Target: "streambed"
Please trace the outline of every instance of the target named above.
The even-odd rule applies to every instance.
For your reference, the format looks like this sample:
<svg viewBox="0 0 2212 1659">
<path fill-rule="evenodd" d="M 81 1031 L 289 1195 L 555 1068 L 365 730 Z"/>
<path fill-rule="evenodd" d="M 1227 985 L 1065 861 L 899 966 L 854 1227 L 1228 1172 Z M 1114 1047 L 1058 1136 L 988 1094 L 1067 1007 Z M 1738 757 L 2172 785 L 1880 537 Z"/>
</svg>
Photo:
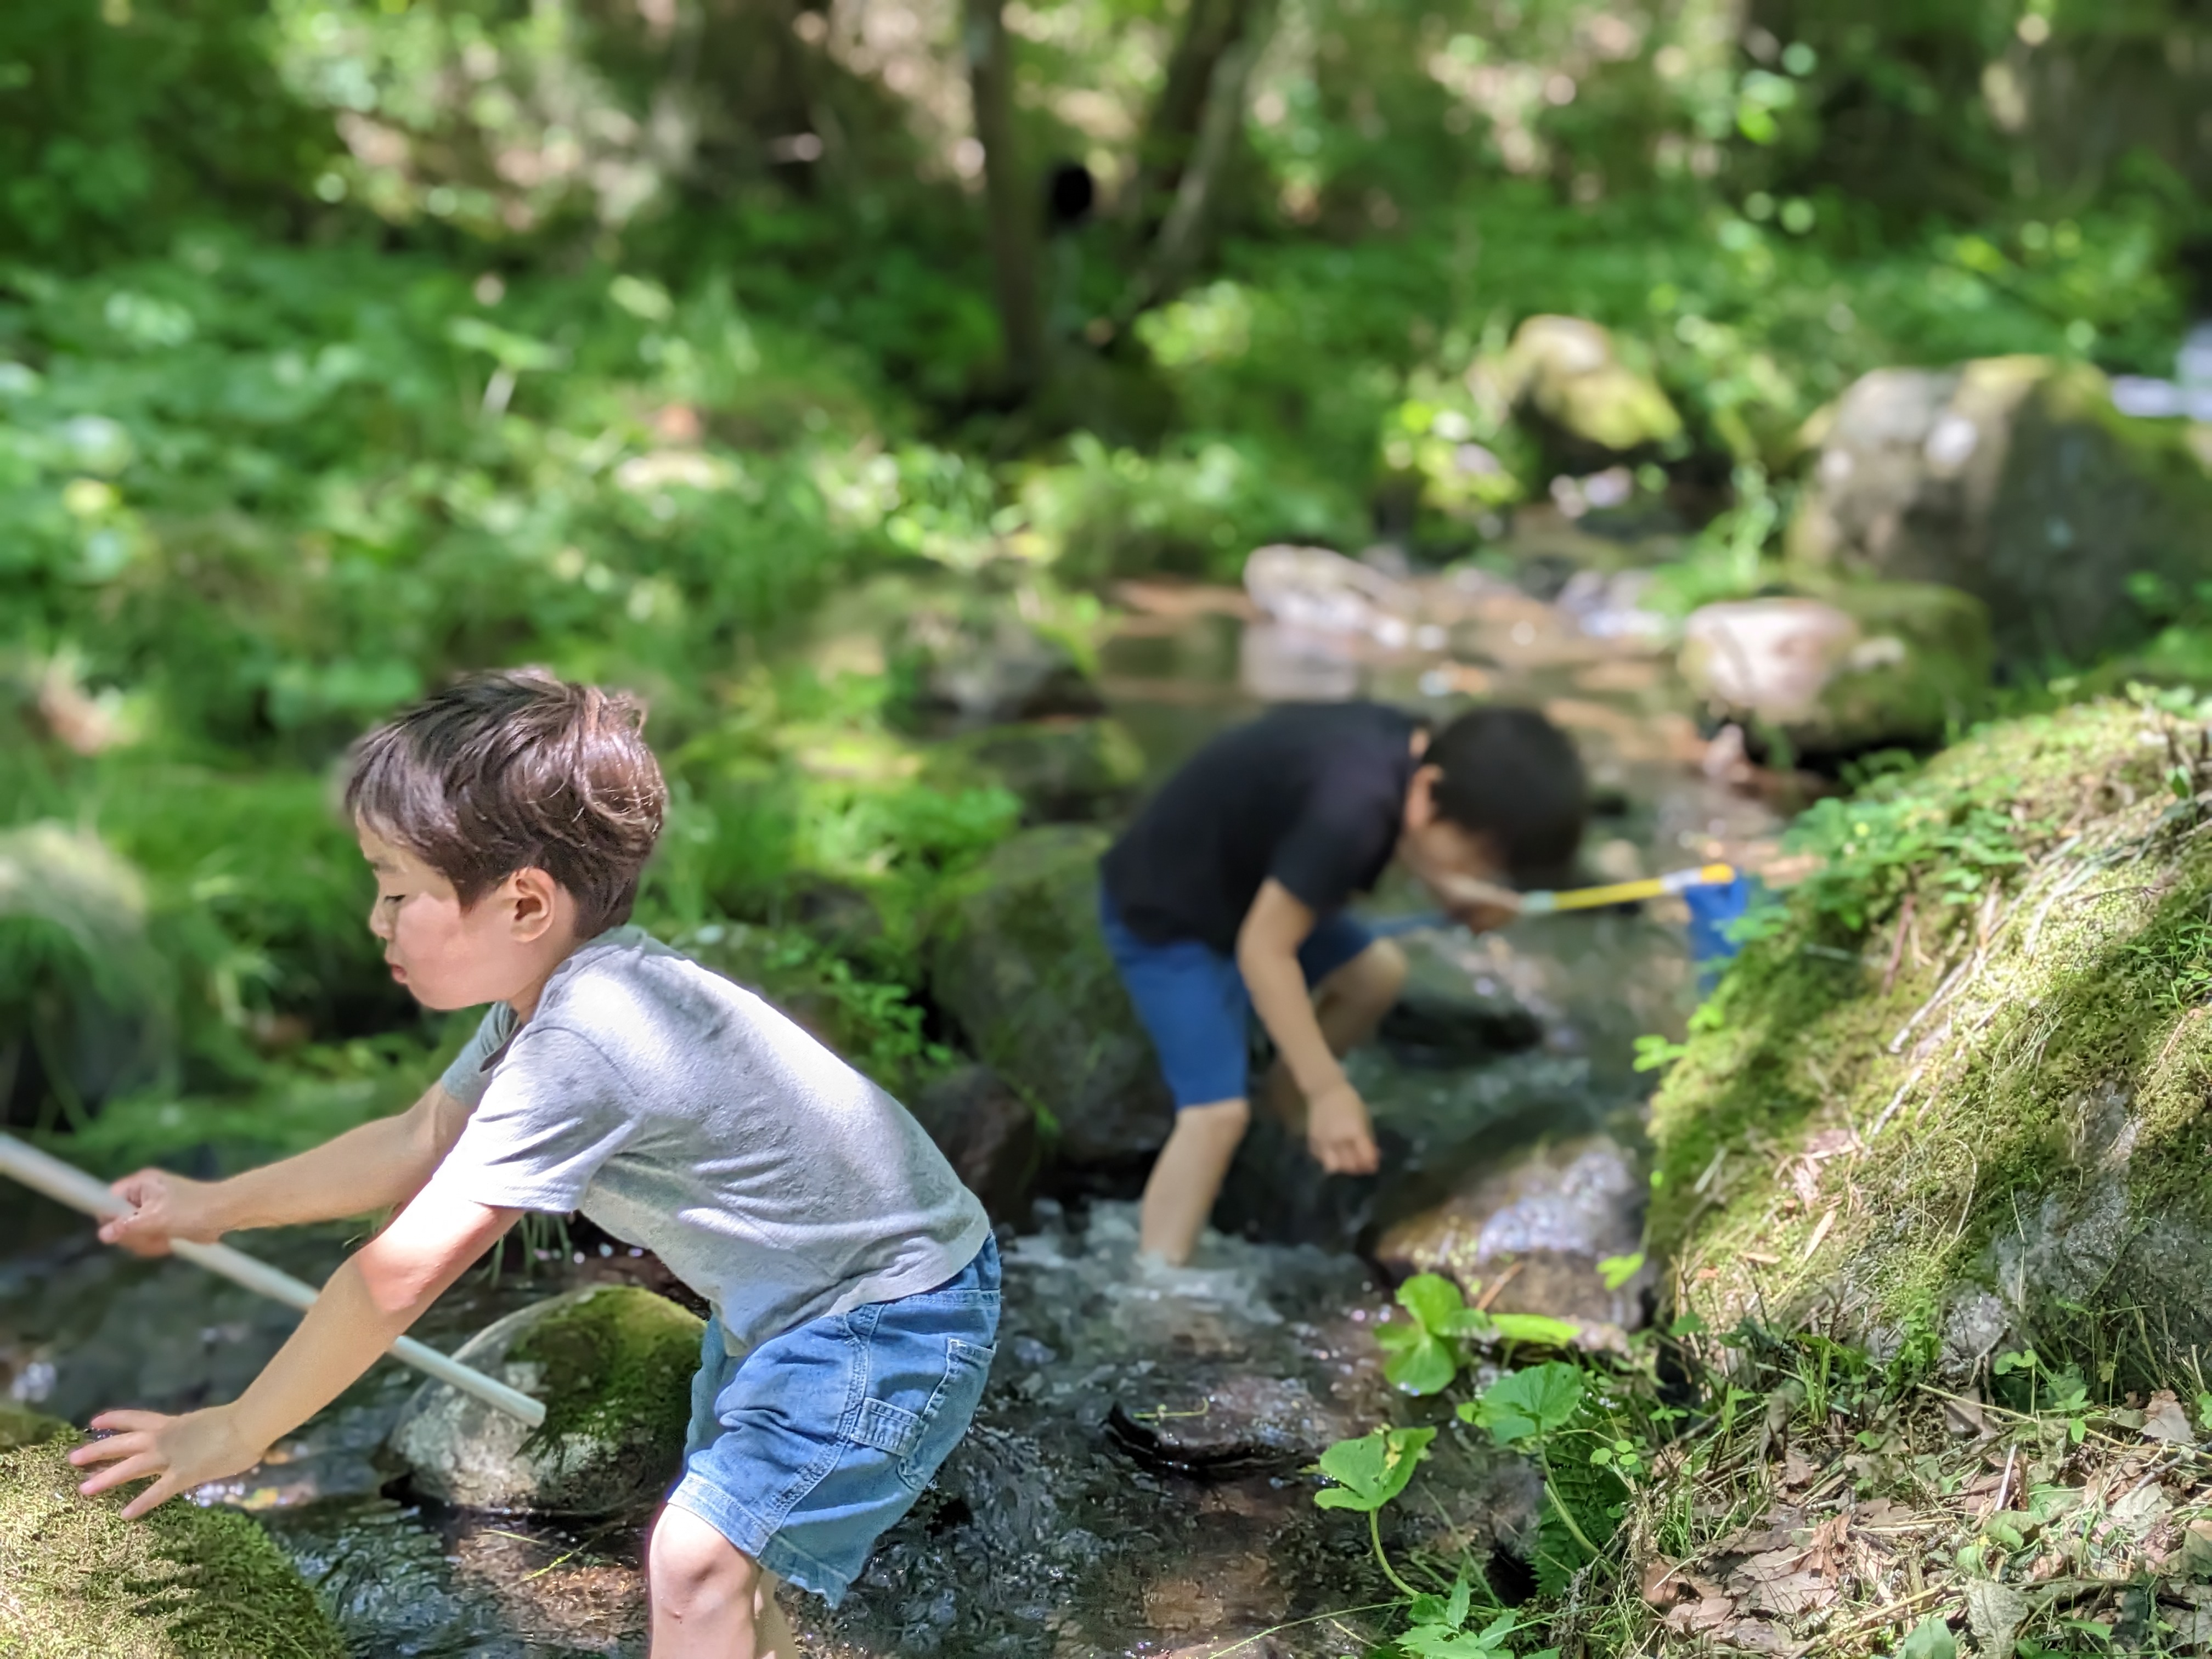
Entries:
<svg viewBox="0 0 2212 1659">
<path fill-rule="evenodd" d="M 1133 1263 L 1134 1212 L 1124 1198 L 1042 1202 L 1036 1231 L 1007 1241 L 1006 1314 L 993 1384 L 975 1431 L 837 1613 L 793 1604 L 811 1653 L 855 1659 L 1202 1655 L 1302 1620 L 1238 1650 L 1281 1658 L 1347 1652 L 1363 1625 L 1323 1615 L 1387 1599 L 1358 1527 L 1315 1510 L 1303 1467 L 1329 1440 L 1415 1409 L 1383 1384 L 1370 1333 L 1389 1300 L 1376 1274 L 1344 1245 L 1386 1220 L 1358 1183 L 1322 1183 L 1282 1137 L 1255 1134 L 1221 1216 L 1241 1236 L 1212 1240 L 1191 1270 L 1146 1274 Z M 1541 703 L 1582 742 L 1607 809 L 1593 832 L 1594 860 L 1607 876 L 1647 873 L 1756 848 L 1776 827 L 1772 810 L 1698 766 L 1705 750 L 1668 665 L 1632 632 L 1590 625 L 1591 613 L 1498 588 L 1452 656 L 1260 623 L 1234 592 L 1155 587 L 1130 592 L 1128 616 L 1104 650 L 1104 691 L 1158 771 L 1267 699 L 1375 695 L 1443 708 L 1461 691 Z M 201 1497 L 253 1510 L 326 1595 L 362 1656 L 641 1654 L 642 1602 L 633 1523 L 579 1529 L 435 1509 L 391 1494 L 379 1450 L 415 1381 L 381 1365 L 260 1468 Z M 1678 927 L 1663 915 L 1613 913 L 1532 922 L 1490 939 L 1413 934 L 1417 990 L 1440 1000 L 1502 1000 L 1535 1016 L 1536 1041 L 1474 1066 L 1441 1066 L 1380 1048 L 1355 1057 L 1353 1073 L 1415 1190 L 1441 1194 L 1468 1170 L 1531 1139 L 1605 1129 L 1632 1141 L 1643 1091 L 1628 1062 L 1636 1035 L 1680 1028 L 1692 977 Z M 78 1422 L 109 1404 L 181 1410 L 234 1395 L 283 1340 L 291 1316 L 182 1265 L 140 1263 L 98 1247 L 77 1222 L 30 1201 L 0 1219 L 0 1378 L 16 1397 Z M 1398 1523 L 1485 1556 L 1527 1522 L 1534 1492 L 1525 1469 L 1448 1432 L 1443 1510 Z M 533 1280 L 471 1279 L 443 1299 L 421 1334 L 443 1348 L 548 1291 L 647 1268 L 621 1254 L 546 1263 Z M 347 1234 L 325 1228 L 255 1238 L 252 1249 L 315 1281 L 342 1259 Z M 1385 890 L 1377 913 L 1417 909 L 1413 894 Z"/>
</svg>

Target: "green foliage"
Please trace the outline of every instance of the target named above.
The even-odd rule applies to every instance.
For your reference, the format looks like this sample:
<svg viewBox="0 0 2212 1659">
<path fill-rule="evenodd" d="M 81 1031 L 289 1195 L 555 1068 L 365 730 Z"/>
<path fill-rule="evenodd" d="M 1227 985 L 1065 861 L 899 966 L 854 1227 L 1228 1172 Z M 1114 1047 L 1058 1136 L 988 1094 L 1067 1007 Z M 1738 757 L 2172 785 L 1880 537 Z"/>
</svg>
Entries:
<svg viewBox="0 0 2212 1659">
<path fill-rule="evenodd" d="M 1573 1323 L 1541 1316 L 1515 1314 L 1493 1315 L 1468 1304 L 1456 1283 L 1435 1273 L 1421 1273 L 1408 1279 L 1398 1290 L 1395 1299 L 1410 1318 L 1378 1326 L 1376 1338 L 1386 1354 L 1385 1377 L 1411 1395 L 1434 1395 L 1449 1386 L 1467 1360 L 1462 1344 L 1466 1340 L 1564 1348 L 1572 1346 L 1578 1331 Z"/>
<path fill-rule="evenodd" d="M 1316 1492 L 1315 1501 L 1320 1508 L 1371 1514 L 1402 1493 L 1437 1435 L 1433 1428 L 1380 1429 L 1357 1439 L 1337 1442 L 1325 1451 L 1316 1467 L 1334 1484 Z"/>
<path fill-rule="evenodd" d="M 1563 1362 L 1552 1362 L 1500 1376 L 1478 1400 L 1462 1404 L 1459 1410 L 1463 1420 L 1488 1430 L 1500 1446 L 1516 1446 L 1541 1441 L 1565 1426 L 1574 1417 L 1583 1399 L 1584 1385 L 1580 1368 Z"/>
<path fill-rule="evenodd" d="M 1894 1659 L 1956 1659 L 1957 1644 L 1945 1620 L 1940 1616 L 1931 1614 L 1921 1621 L 1905 1638 L 1895 1651 Z"/>
</svg>

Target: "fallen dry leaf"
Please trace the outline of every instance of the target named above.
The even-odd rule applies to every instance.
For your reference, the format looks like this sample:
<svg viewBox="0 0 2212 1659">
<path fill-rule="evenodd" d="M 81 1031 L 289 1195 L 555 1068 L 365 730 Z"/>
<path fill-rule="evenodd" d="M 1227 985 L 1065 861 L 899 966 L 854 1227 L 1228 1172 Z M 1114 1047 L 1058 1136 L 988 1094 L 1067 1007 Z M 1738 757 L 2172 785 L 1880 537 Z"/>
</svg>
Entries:
<svg viewBox="0 0 2212 1659">
<path fill-rule="evenodd" d="M 1773 1656 L 1773 1659 L 1790 1659 L 1804 1651 L 1807 1644 L 1798 1642 L 1779 1626 L 1766 1620 L 1743 1620 L 1720 1634 L 1719 1638 L 1724 1644 L 1746 1651 Z"/>
<path fill-rule="evenodd" d="M 1692 1592 L 1680 1565 L 1663 1556 L 1656 1556 L 1645 1565 L 1639 1576 L 1639 1590 L 1644 1601 L 1656 1608 L 1666 1608 Z"/>
<path fill-rule="evenodd" d="M 1836 1599 L 1836 1587 L 1816 1572 L 1802 1569 L 1741 1589 L 1740 1598 L 1745 1606 L 1755 1611 L 1769 1613 L 1785 1618 L 1795 1618 L 1808 1611 L 1831 1604 Z M 1731 1579 L 1732 1589 L 1739 1583 Z"/>
<path fill-rule="evenodd" d="M 1943 1402 L 1943 1414 L 1947 1428 L 1954 1434 L 1963 1437 L 1978 1437 L 1987 1432 L 1984 1417 L 1980 1402 L 1972 1397 L 1946 1397 Z"/>
<path fill-rule="evenodd" d="M 2169 1390 L 2160 1390 L 2153 1395 L 2146 1413 L 2142 1431 L 2146 1438 L 2182 1444 L 2194 1444 L 2197 1436 L 2176 1395 Z"/>
<path fill-rule="evenodd" d="M 1806 1557 L 1813 1570 L 1829 1580 L 1836 1580 L 1846 1553 L 1845 1537 L 1850 1521 L 1849 1514 L 1838 1512 L 1814 1528 Z"/>
<path fill-rule="evenodd" d="M 1678 1635 L 1692 1636 L 1713 1632 L 1736 1620 L 1737 1609 L 1733 1600 L 1726 1595 L 1702 1596 L 1696 1601 L 1681 1604 L 1670 1610 L 1663 1621 L 1667 1629 Z"/>
<path fill-rule="evenodd" d="M 1911 1524 L 1917 1518 L 1912 1510 L 1887 1498 L 1877 1498 L 1858 1505 L 1851 1513 L 1850 1518 L 1853 1525 L 1863 1528 L 1877 1528 Z"/>
<path fill-rule="evenodd" d="M 1788 1450 L 1784 1459 L 1782 1479 L 1784 1486 L 1788 1489 L 1801 1489 L 1812 1484 L 1818 1477 L 1820 1470 L 1794 1444 Z"/>
</svg>

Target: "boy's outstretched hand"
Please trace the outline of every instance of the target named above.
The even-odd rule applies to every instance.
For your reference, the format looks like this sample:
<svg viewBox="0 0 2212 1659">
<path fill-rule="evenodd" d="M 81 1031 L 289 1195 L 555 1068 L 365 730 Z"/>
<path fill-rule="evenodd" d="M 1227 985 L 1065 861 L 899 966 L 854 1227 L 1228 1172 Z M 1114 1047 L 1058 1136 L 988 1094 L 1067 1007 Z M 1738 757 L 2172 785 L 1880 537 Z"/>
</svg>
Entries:
<svg viewBox="0 0 2212 1659">
<path fill-rule="evenodd" d="M 1379 1165 L 1379 1153 L 1373 1138 L 1370 1117 L 1363 1098 L 1346 1079 L 1309 1099 L 1307 1125 L 1310 1150 L 1324 1169 L 1332 1174 L 1367 1175 L 1375 1173 Z"/>
<path fill-rule="evenodd" d="M 129 1481 L 151 1477 L 154 1483 L 132 1498 L 121 1511 L 125 1519 L 137 1519 L 179 1493 L 246 1470 L 259 1461 L 266 1449 L 247 1444 L 231 1407 L 215 1407 L 177 1416 L 132 1410 L 106 1412 L 92 1419 L 92 1428 L 109 1431 L 106 1437 L 70 1452 L 70 1462 L 80 1468 L 108 1465 L 80 1485 L 80 1493 L 89 1497 Z"/>
<path fill-rule="evenodd" d="M 111 1190 L 131 1206 L 130 1212 L 107 1219 L 98 1230 L 101 1241 L 141 1255 L 155 1256 L 168 1254 L 172 1239 L 180 1238 L 197 1243 L 213 1243 L 229 1225 L 215 1198 L 216 1186 L 157 1169 L 145 1169 L 114 1182 Z"/>
</svg>

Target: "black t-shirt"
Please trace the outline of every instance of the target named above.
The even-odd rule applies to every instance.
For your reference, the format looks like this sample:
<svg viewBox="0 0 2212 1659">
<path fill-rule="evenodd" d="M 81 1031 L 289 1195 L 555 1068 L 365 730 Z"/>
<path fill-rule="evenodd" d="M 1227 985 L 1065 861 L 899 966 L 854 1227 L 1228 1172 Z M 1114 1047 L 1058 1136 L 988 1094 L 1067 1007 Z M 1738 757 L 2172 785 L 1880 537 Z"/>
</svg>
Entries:
<svg viewBox="0 0 2212 1659">
<path fill-rule="evenodd" d="M 1415 760 L 1409 749 L 1418 722 L 1401 710 L 1372 703 L 1285 706 L 1212 740 L 1170 779 L 1103 858 L 1103 878 L 1125 926 L 1149 943 L 1195 939 L 1227 955 L 1263 882 L 1271 876 L 1317 914 L 1327 915 L 1375 884 L 1395 849 Z"/>
</svg>

